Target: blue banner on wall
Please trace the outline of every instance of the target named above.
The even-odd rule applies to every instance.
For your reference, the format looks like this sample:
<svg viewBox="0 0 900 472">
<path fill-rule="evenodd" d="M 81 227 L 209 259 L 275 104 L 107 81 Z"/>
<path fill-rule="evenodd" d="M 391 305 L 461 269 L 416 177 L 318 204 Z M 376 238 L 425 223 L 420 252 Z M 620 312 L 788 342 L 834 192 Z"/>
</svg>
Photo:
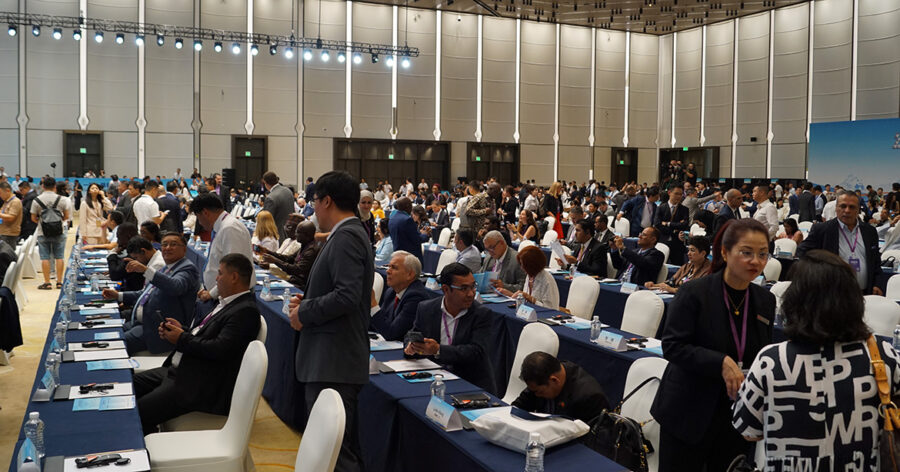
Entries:
<svg viewBox="0 0 900 472">
<path fill-rule="evenodd" d="M 848 189 L 864 189 L 867 184 L 875 188 L 881 187 L 889 191 L 892 183 L 900 181 L 900 118 L 841 122 L 812 123 L 810 127 L 810 135 L 808 167 L 808 180 L 822 185 L 826 184 L 839 185 Z"/>
</svg>

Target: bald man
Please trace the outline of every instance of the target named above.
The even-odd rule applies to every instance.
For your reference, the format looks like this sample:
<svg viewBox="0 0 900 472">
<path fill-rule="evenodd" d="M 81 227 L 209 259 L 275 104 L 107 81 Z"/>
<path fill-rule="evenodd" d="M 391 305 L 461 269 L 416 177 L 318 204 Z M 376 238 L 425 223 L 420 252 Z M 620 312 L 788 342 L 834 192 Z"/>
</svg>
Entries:
<svg viewBox="0 0 900 472">
<path fill-rule="evenodd" d="M 737 189 L 729 189 L 725 194 L 726 205 L 719 211 L 715 219 L 714 226 L 714 230 L 712 234 L 713 239 L 719 230 L 728 220 L 741 218 L 738 211 L 740 209 L 742 202 L 742 193 Z"/>
</svg>

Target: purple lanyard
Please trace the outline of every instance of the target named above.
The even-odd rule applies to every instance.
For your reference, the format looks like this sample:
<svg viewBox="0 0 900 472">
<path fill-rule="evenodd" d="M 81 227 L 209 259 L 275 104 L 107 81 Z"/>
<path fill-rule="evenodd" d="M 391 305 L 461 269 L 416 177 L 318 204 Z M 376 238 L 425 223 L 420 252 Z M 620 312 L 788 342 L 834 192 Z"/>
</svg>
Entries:
<svg viewBox="0 0 900 472">
<path fill-rule="evenodd" d="M 852 232 L 854 235 L 854 240 L 852 244 L 850 242 L 845 230 L 841 227 L 841 233 L 847 243 L 851 253 L 851 255 L 854 254 L 857 246 L 859 233 L 858 229 L 858 225 Z"/>
<path fill-rule="evenodd" d="M 446 312 L 442 312 L 442 319 L 448 341 L 448 345 L 452 345 L 453 335 L 447 323 L 446 317 L 449 316 Z M 454 325 L 454 331 L 456 326 L 457 325 Z"/>
<path fill-rule="evenodd" d="M 728 316 L 734 341 L 737 349 L 738 357 L 738 363 L 742 363 L 744 352 L 746 347 L 747 325 L 749 302 L 749 288 L 745 291 L 744 302 L 744 308 L 742 326 L 742 332 L 739 340 L 739 338 L 734 320 L 734 319 L 729 312 Z M 726 307 L 730 309 L 730 303 L 724 283 L 723 284 L 723 296 L 725 301 Z"/>
</svg>

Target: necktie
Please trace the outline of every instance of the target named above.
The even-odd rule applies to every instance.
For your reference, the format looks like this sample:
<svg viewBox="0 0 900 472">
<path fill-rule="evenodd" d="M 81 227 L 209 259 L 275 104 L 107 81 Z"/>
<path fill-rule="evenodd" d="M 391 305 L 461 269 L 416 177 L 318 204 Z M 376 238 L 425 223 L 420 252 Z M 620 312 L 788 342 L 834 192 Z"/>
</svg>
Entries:
<svg viewBox="0 0 900 472">
<path fill-rule="evenodd" d="M 397 308 L 400 300 L 400 298 L 399 296 L 395 296 L 395 301 L 394 299 L 393 308 L 395 312 Z"/>
<path fill-rule="evenodd" d="M 155 288 L 156 287 L 148 282 L 150 281 L 145 281 L 145 288 L 143 292 L 139 298 L 137 302 L 137 306 L 143 306 L 146 304 Z M 168 274 L 169 270 L 169 267 L 165 267 L 162 272 L 164 274 Z"/>
</svg>

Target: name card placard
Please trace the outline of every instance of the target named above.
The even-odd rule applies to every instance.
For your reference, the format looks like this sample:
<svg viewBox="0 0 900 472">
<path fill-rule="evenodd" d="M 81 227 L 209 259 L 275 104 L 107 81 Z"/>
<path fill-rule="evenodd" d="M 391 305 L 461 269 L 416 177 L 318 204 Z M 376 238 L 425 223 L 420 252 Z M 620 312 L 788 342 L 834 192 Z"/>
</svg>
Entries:
<svg viewBox="0 0 900 472">
<path fill-rule="evenodd" d="M 537 321 L 537 317 L 536 312 L 534 308 L 524 304 L 518 308 L 516 314 L 517 318 L 521 319 L 525 321 L 530 322 Z"/>
<path fill-rule="evenodd" d="M 623 283 L 620 289 L 620 292 L 623 293 L 629 294 L 633 293 L 638 290 L 638 286 L 636 284 L 632 283 Z"/>
<path fill-rule="evenodd" d="M 447 432 L 457 431 L 462 429 L 462 420 L 457 410 L 447 403 L 436 396 L 432 396 L 426 410 L 426 416 L 440 426 Z"/>
<path fill-rule="evenodd" d="M 604 330 L 601 333 L 599 338 L 595 341 L 599 346 L 616 351 L 625 351 L 627 348 L 625 338 L 620 334 Z"/>
</svg>

